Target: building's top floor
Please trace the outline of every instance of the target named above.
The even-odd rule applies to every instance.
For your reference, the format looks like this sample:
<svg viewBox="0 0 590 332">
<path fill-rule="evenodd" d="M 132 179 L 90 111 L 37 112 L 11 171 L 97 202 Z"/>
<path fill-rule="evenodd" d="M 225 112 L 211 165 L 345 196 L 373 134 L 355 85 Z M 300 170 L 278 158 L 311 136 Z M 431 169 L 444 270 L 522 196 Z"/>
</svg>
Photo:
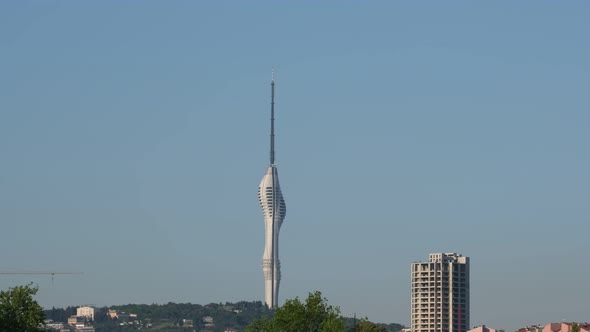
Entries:
<svg viewBox="0 0 590 332">
<path fill-rule="evenodd" d="M 457 253 L 431 253 L 429 256 L 429 262 L 436 263 L 455 263 L 464 264 L 468 263 L 469 258 Z"/>
<path fill-rule="evenodd" d="M 469 257 L 464 256 L 460 254 L 454 253 L 431 253 L 429 256 L 429 262 L 414 262 L 411 264 L 417 264 L 438 263 L 442 263 L 446 264 L 450 263 L 459 264 L 469 264 Z"/>
</svg>

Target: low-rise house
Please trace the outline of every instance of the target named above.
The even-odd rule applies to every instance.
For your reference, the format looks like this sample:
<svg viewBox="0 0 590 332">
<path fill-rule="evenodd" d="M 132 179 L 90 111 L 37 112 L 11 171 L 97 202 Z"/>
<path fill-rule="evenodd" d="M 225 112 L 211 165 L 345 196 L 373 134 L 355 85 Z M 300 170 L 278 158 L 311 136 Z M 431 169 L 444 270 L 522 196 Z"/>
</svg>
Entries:
<svg viewBox="0 0 590 332">
<path fill-rule="evenodd" d="M 132 316 L 130 315 L 134 315 L 136 319 L 137 315 L 135 314 L 129 314 L 122 311 L 108 309 L 107 314 L 111 319 L 119 319 L 119 320 L 124 319 L 128 319 Z"/>
<path fill-rule="evenodd" d="M 550 323 L 544 326 L 542 330 L 542 332 L 572 332 L 572 329 L 574 325 L 578 326 L 580 332 L 590 332 L 590 324 L 588 323 L 563 322 L 559 323 Z"/>
<path fill-rule="evenodd" d="M 107 316 L 112 319 L 116 319 L 118 314 L 117 311 L 118 310 L 113 310 L 109 309 L 107 312 Z"/>
<path fill-rule="evenodd" d="M 84 324 L 85 322 L 85 318 L 80 316 L 73 315 L 68 318 L 68 325 L 72 326 L 76 326 L 78 324 Z"/>
<path fill-rule="evenodd" d="M 521 328 L 516 332 L 542 332 L 543 330 L 543 326 L 535 325 L 530 325 L 532 326 L 523 327 L 525 328 Z"/>
<path fill-rule="evenodd" d="M 468 331 L 469 332 L 498 332 L 498 330 L 489 328 L 484 325 L 480 325 L 482 326 L 478 326 Z"/>
<path fill-rule="evenodd" d="M 53 320 L 49 319 L 44 321 L 44 324 L 47 329 L 59 331 L 65 328 L 63 323 L 61 322 L 54 322 Z"/>
</svg>

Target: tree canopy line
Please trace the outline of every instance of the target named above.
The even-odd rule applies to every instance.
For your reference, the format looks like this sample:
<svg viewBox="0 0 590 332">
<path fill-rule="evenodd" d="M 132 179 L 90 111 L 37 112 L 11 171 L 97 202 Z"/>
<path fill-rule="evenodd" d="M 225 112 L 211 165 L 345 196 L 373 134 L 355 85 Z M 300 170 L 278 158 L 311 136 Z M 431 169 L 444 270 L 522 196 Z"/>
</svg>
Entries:
<svg viewBox="0 0 590 332">
<path fill-rule="evenodd" d="M 309 294 L 305 301 L 301 301 L 297 298 L 288 300 L 282 307 L 270 310 L 260 301 L 210 304 L 204 305 L 186 303 L 148 304 L 131 304 L 97 308 L 93 325 L 97 332 L 108 331 L 133 331 L 146 328 L 148 323 L 151 331 L 201 331 L 222 332 L 227 328 L 233 328 L 240 331 L 257 332 L 399 332 L 404 326 L 397 324 L 375 324 L 366 319 L 346 318 L 341 315 L 339 307 L 331 306 L 318 290 L 317 291 Z M 45 319 L 66 323 L 68 318 L 76 314 L 76 307 L 56 308 L 44 310 L 33 298 L 39 288 L 29 285 L 13 287 L 6 291 L 0 291 L 0 332 L 12 332 L 16 331 L 29 332 L 45 331 L 43 324 Z M 136 315 L 141 324 L 120 325 L 121 321 L 112 319 L 106 314 L 109 309 Z M 214 326 L 205 326 L 202 317 L 212 317 Z M 186 326 L 187 320 L 192 322 L 193 326 Z"/>
<path fill-rule="evenodd" d="M 272 317 L 263 317 L 252 322 L 246 329 L 247 332 L 343 332 L 396 332 L 401 330 L 403 326 L 396 324 L 376 324 L 369 321 L 366 318 L 358 320 L 354 318 L 346 318 L 341 315 L 339 307 L 335 307 L 328 304 L 327 299 L 322 296 L 321 292 L 317 291 L 308 295 L 307 299 L 303 302 L 297 298 L 289 300 L 282 306 L 276 309 Z"/>
</svg>

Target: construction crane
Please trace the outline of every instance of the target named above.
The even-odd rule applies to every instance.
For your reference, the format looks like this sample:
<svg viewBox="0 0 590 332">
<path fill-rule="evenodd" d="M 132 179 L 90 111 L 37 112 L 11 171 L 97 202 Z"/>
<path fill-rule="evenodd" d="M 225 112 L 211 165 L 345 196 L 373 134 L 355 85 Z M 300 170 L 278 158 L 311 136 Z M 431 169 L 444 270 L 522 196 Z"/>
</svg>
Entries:
<svg viewBox="0 0 590 332">
<path fill-rule="evenodd" d="M 51 275 L 52 281 L 53 281 L 55 275 L 78 275 L 85 274 L 82 272 L 65 272 L 43 271 L 23 271 L 5 272 L 1 272 L 0 270 L 0 275 Z"/>
</svg>

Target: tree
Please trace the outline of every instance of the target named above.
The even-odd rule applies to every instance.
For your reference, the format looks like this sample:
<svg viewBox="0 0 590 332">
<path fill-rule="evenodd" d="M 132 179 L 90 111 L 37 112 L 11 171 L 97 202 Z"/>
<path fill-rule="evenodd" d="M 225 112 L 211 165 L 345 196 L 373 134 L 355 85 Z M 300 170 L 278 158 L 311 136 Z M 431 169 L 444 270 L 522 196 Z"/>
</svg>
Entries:
<svg viewBox="0 0 590 332">
<path fill-rule="evenodd" d="M 352 331 L 355 332 L 387 332 L 388 330 L 384 327 L 373 323 L 367 320 L 360 320 L 362 321 L 358 322 Z"/>
<path fill-rule="evenodd" d="M 281 307 L 276 310 L 273 319 L 259 319 L 250 324 L 247 329 L 248 332 L 265 332 L 269 331 L 292 332 L 344 332 L 345 328 L 339 308 L 328 305 L 327 299 L 323 298 L 321 292 L 317 291 L 309 294 L 304 304 L 297 298 L 289 300 Z"/>
<path fill-rule="evenodd" d="M 44 315 L 42 307 L 32 298 L 37 292 L 39 287 L 33 287 L 32 283 L 28 285 L 11 288 L 7 291 L 0 291 L 0 332 L 10 332 L 14 331 L 31 332 L 44 331 L 41 327 L 43 324 Z"/>
<path fill-rule="evenodd" d="M 578 324 L 574 323 L 572 326 L 571 332 L 580 332 L 580 328 L 579 328 Z"/>
<path fill-rule="evenodd" d="M 263 317 L 263 318 L 255 320 L 247 327 L 246 332 L 272 332 L 271 320 L 267 318 Z"/>
</svg>

